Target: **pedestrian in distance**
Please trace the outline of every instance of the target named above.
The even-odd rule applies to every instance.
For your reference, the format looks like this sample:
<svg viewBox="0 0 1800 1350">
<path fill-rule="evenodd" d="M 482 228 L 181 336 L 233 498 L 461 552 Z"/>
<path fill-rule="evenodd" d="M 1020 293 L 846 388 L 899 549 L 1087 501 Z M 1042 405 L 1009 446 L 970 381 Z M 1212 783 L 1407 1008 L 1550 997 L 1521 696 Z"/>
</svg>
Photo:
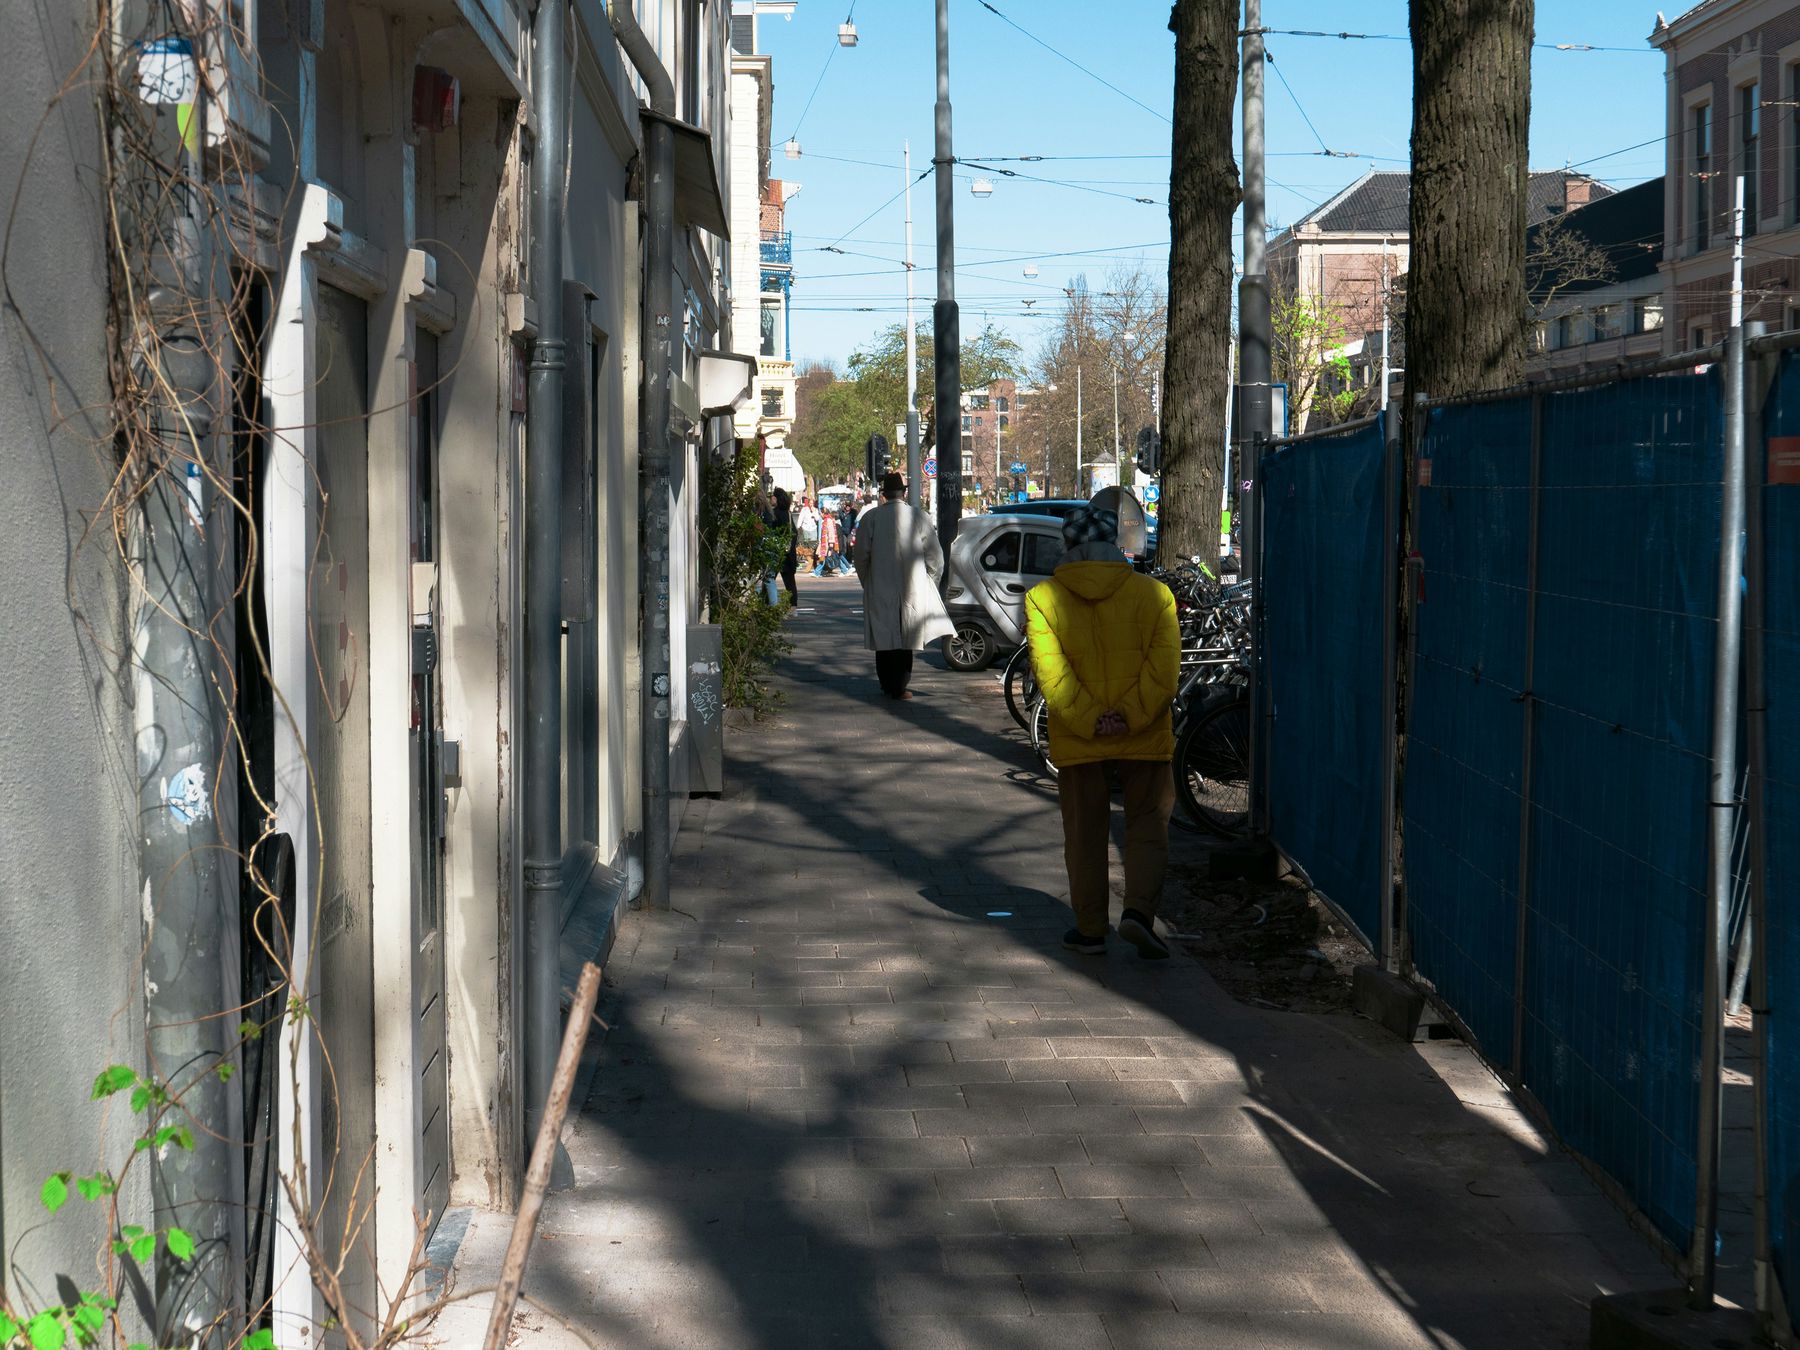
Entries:
<svg viewBox="0 0 1800 1350">
<path fill-rule="evenodd" d="M 839 542 L 840 527 L 836 515 L 826 511 L 821 517 L 817 561 L 812 575 L 822 577 L 837 570 L 841 557 Z"/>
<path fill-rule="evenodd" d="M 796 578 L 798 565 L 797 536 L 791 496 L 785 489 L 778 487 L 773 490 L 771 524 L 774 528 L 788 531 L 787 551 L 779 565 L 779 573 L 786 592 L 787 603 L 791 606 L 797 606 L 797 593 Z"/>
<path fill-rule="evenodd" d="M 1180 633 L 1174 597 L 1164 584 L 1135 570 L 1117 545 L 1118 516 L 1091 504 L 1069 514 L 1062 526 L 1066 551 L 1050 578 L 1033 587 L 1026 597 L 1027 632 L 1034 674 L 1049 711 L 1050 755 L 1056 765 L 1070 895 L 1076 926 L 1064 934 L 1064 947 L 1085 954 L 1105 954 L 1109 924 L 1108 846 L 1111 814 L 1110 774 L 1123 788 L 1125 820 L 1125 903 L 1117 931 L 1146 959 L 1165 959 L 1170 951 L 1153 929 L 1167 865 L 1169 823 L 1174 803 L 1172 706 L 1180 676 Z"/>
<path fill-rule="evenodd" d="M 883 692 L 893 699 L 907 699 L 915 651 L 953 632 L 939 592 L 944 559 L 933 522 L 922 510 L 905 502 L 905 482 L 899 473 L 889 473 L 882 481 L 883 502 L 865 513 L 856 528 L 851 557 L 864 592 L 866 646 L 874 652 L 878 679 Z"/>
</svg>

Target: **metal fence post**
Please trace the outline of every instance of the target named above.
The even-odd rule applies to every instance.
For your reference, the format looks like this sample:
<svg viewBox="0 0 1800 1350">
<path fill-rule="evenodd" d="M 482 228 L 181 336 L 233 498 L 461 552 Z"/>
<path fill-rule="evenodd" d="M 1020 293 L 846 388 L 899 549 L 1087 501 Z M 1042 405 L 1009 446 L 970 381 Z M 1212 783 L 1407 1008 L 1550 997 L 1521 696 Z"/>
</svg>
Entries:
<svg viewBox="0 0 1800 1350">
<path fill-rule="evenodd" d="M 1784 1293 L 1778 1289 L 1772 1262 L 1772 1239 L 1769 1206 L 1769 1137 L 1768 1039 L 1771 1028 L 1767 970 L 1767 926 L 1765 786 L 1767 774 L 1765 604 L 1767 582 L 1763 511 L 1767 426 L 1762 412 L 1782 360 L 1778 355 L 1757 354 L 1747 361 L 1746 452 L 1745 580 L 1743 634 L 1746 748 L 1748 760 L 1746 865 L 1749 873 L 1749 912 L 1746 925 L 1751 937 L 1751 984 L 1755 1186 L 1753 1204 L 1756 1306 L 1769 1337 L 1790 1337 Z M 1762 335 L 1767 326 L 1760 321 L 1746 325 L 1746 345 Z"/>
<path fill-rule="evenodd" d="M 1530 416 L 1529 511 L 1524 650 L 1520 697 L 1522 713 L 1519 844 L 1515 896 L 1517 909 L 1515 935 L 1512 1073 L 1522 1083 L 1524 1076 L 1524 1050 L 1532 817 L 1535 716 L 1534 676 L 1539 575 L 1541 516 L 1544 395 L 1532 396 Z"/>
<path fill-rule="evenodd" d="M 1248 444 L 1246 457 L 1253 467 L 1247 498 L 1247 527 L 1250 535 L 1245 551 L 1251 567 L 1252 653 L 1249 674 L 1249 733 L 1248 756 L 1250 769 L 1249 826 L 1253 837 L 1266 837 L 1269 831 L 1267 737 L 1263 716 L 1264 681 L 1262 670 L 1268 654 L 1264 620 L 1263 551 L 1264 530 L 1263 507 L 1264 461 L 1268 446 L 1259 436 Z"/>
<path fill-rule="evenodd" d="M 1737 752 L 1743 624 L 1743 538 L 1745 515 L 1745 346 L 1742 322 L 1733 326 L 1725 348 L 1724 435 L 1709 795 L 1709 880 L 1705 929 L 1705 959 L 1701 1014 L 1700 1105 L 1696 1145 L 1696 1201 L 1689 1274 L 1690 1304 L 1698 1309 L 1710 1309 L 1714 1303 L 1722 1094 L 1721 1071 L 1726 950 L 1732 883 L 1732 849 L 1737 809 Z"/>
<path fill-rule="evenodd" d="M 1397 705 L 1398 701 L 1398 606 L 1400 602 L 1400 569 L 1403 564 L 1399 527 L 1402 457 L 1398 415 L 1386 410 L 1381 414 L 1384 449 L 1383 473 L 1382 594 L 1383 622 L 1383 702 L 1381 720 L 1385 752 L 1379 869 L 1380 927 L 1378 959 L 1383 970 L 1393 974 L 1399 971 L 1394 882 L 1398 757 Z"/>
</svg>

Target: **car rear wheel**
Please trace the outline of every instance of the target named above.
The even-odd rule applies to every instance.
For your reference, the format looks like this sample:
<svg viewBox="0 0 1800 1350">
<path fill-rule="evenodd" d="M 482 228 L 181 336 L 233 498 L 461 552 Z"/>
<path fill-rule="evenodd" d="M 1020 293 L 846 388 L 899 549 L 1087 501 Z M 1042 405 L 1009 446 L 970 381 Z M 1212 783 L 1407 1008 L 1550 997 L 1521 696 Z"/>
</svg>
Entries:
<svg viewBox="0 0 1800 1350">
<path fill-rule="evenodd" d="M 953 669 L 965 672 L 976 672 L 986 668 L 994 661 L 996 653 L 993 639 L 982 627 L 972 622 L 965 621 L 957 624 L 955 631 L 941 640 L 941 649 L 947 663 Z"/>
</svg>

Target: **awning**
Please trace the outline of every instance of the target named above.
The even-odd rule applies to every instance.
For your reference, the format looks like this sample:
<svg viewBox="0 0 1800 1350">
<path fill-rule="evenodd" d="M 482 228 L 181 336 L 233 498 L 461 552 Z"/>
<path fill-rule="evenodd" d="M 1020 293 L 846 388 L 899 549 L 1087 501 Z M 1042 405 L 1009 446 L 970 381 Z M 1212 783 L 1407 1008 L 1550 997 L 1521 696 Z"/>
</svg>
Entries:
<svg viewBox="0 0 1800 1350">
<path fill-rule="evenodd" d="M 723 239 L 729 239 L 729 228 L 713 155 L 710 135 L 703 129 L 645 107 L 639 110 L 643 119 L 663 122 L 674 131 L 675 205 L 678 217 Z"/>
</svg>

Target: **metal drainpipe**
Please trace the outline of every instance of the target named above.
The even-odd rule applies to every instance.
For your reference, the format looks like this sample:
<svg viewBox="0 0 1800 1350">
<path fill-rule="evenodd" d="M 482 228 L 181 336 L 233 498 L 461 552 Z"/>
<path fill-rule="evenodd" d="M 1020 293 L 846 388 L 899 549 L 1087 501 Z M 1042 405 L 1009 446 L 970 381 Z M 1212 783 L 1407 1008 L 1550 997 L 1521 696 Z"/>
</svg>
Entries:
<svg viewBox="0 0 1800 1350">
<path fill-rule="evenodd" d="M 643 686 L 644 905 L 665 910 L 670 904 L 670 559 L 669 552 L 672 398 L 674 206 L 673 129 L 660 118 L 645 118 L 643 182 L 647 223 L 642 317 L 643 389 L 640 405 L 640 586 Z M 675 116 L 675 90 L 672 80 L 624 0 L 608 4 L 611 26 L 626 55 L 646 83 L 651 109 L 666 118 Z"/>
<path fill-rule="evenodd" d="M 523 796 L 524 868 L 527 943 L 525 1100 L 526 1140 L 535 1138 L 547 1102 L 560 1043 L 561 817 L 561 526 L 564 352 L 562 310 L 565 158 L 566 0 L 540 0 L 533 19 L 532 108 L 535 125 L 531 173 L 533 242 L 530 264 L 538 327 L 529 368 L 526 465 L 525 710 Z"/>
<path fill-rule="evenodd" d="M 242 1323 L 243 1255 L 241 1118 L 218 1066 L 236 1066 L 233 1007 L 238 1004 L 237 877 L 226 869 L 236 842 L 218 774 L 231 766 L 214 679 L 223 657 L 216 643 L 220 589 L 209 528 L 227 517 L 212 510 L 214 494 L 204 466 L 219 462 L 213 433 L 224 381 L 217 360 L 216 262 L 201 221 L 202 161 L 173 133 L 188 189 L 156 245 L 148 301 L 148 349 L 157 368 L 158 402 L 131 539 L 135 604 L 131 632 L 140 816 L 139 856 L 144 914 L 143 959 L 148 1070 L 179 1099 L 153 1118 L 154 1125 L 190 1124 L 194 1146 L 155 1148 L 149 1155 L 155 1228 L 184 1228 L 197 1242 L 191 1262 L 159 1252 L 154 1265 L 156 1342 L 210 1347 L 234 1343 Z M 203 103 L 190 116 L 204 126 Z"/>
</svg>

